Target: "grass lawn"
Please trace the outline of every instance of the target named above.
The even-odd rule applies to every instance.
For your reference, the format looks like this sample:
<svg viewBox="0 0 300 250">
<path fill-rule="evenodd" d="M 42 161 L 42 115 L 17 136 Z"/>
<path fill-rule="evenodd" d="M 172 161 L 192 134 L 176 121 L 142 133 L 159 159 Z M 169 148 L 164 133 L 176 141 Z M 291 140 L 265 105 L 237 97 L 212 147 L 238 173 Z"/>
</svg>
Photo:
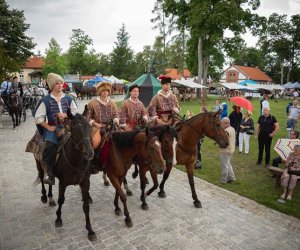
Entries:
<svg viewBox="0 0 300 250">
<path fill-rule="evenodd" d="M 195 170 L 194 175 L 213 184 L 217 185 L 262 204 L 274 209 L 293 216 L 300 218 L 300 188 L 299 181 L 294 193 L 292 200 L 284 204 L 280 204 L 276 202 L 282 192 L 282 188 L 275 188 L 275 180 L 264 166 L 256 166 L 255 164 L 257 160 L 258 152 L 258 142 L 253 135 L 250 139 L 250 150 L 249 155 L 239 154 L 237 147 L 232 160 L 232 164 L 237 180 L 235 183 L 231 184 L 221 185 L 219 182 L 221 171 L 221 166 L 218 146 L 214 145 L 214 142 L 206 137 L 202 147 L 202 160 L 203 168 L 199 170 Z M 279 123 L 280 129 L 273 139 L 271 149 L 271 164 L 273 158 L 277 156 L 277 154 L 273 149 L 273 148 L 278 138 L 286 138 L 286 105 L 292 100 L 284 100 L 282 99 L 277 101 L 273 100 L 269 100 L 271 110 L 271 114 L 275 116 Z M 195 101 L 181 102 L 181 115 L 185 114 L 188 109 L 193 111 L 194 114 L 199 113 L 201 105 L 199 100 Z M 260 104 L 257 98 L 251 101 L 255 108 L 252 118 L 256 125 L 259 116 Z M 216 97 L 208 97 L 207 104 L 208 109 L 212 110 L 215 104 Z M 233 103 L 227 101 L 229 115 L 232 110 Z M 179 169 L 185 171 L 185 166 L 178 166 Z"/>
</svg>

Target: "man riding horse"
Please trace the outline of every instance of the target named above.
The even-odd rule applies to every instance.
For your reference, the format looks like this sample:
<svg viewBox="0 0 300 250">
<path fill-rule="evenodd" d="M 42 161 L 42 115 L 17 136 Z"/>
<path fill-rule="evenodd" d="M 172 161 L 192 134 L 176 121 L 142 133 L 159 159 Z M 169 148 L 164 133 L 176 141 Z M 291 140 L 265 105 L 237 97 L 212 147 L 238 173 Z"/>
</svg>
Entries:
<svg viewBox="0 0 300 250">
<path fill-rule="evenodd" d="M 158 91 L 158 92 L 152 99 L 148 108 L 148 110 L 150 117 L 155 118 L 157 124 L 160 124 L 169 125 L 175 122 L 172 118 L 172 112 L 180 113 L 179 112 L 179 104 L 177 98 L 172 92 L 170 89 L 171 77 L 161 76 L 160 79 L 161 79 L 161 83 L 162 89 Z"/>
<path fill-rule="evenodd" d="M 100 152 L 98 149 L 101 141 L 101 133 L 102 135 L 107 131 L 104 131 L 107 124 L 112 121 L 119 126 L 119 120 L 118 115 L 117 106 L 115 102 L 109 98 L 111 91 L 112 87 L 111 83 L 107 82 L 103 82 L 97 85 L 96 90 L 97 98 L 90 101 L 87 106 L 87 118 L 90 124 L 93 128 L 92 133 L 93 148 L 99 151 L 95 155 L 101 155 L 100 159 L 101 161 L 101 166 L 104 168 L 108 163 L 108 155 L 110 146 L 109 141 L 104 138 L 105 141 L 102 141 Z"/>
<path fill-rule="evenodd" d="M 129 131 L 133 130 L 138 126 L 141 121 L 148 122 L 148 116 L 147 111 L 144 105 L 139 99 L 139 88 L 137 84 L 135 84 L 129 87 L 130 97 L 122 103 L 119 110 L 120 120 L 120 127 L 124 128 L 125 131 Z"/>
<path fill-rule="evenodd" d="M 53 168 L 55 164 L 56 158 L 56 154 L 58 146 L 60 140 L 57 135 L 56 131 L 64 125 L 64 121 L 67 117 L 67 110 L 70 109 L 72 114 L 77 113 L 77 106 L 73 98 L 63 93 L 63 89 L 64 79 L 59 75 L 53 73 L 49 73 L 47 79 L 47 84 L 51 91 L 49 95 L 43 97 L 37 106 L 35 113 L 35 122 L 38 126 L 39 130 L 43 137 L 46 143 L 45 149 L 43 153 L 43 160 L 47 166 L 47 172 L 48 176 L 45 178 L 44 183 L 51 185 L 55 185 L 55 180 L 53 172 Z"/>
</svg>

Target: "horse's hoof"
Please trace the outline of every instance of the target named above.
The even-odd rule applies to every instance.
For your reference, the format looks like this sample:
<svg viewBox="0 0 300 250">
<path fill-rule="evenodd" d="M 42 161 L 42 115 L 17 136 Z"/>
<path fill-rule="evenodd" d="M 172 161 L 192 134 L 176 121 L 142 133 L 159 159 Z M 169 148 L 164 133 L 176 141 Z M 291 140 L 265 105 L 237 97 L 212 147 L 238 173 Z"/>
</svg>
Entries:
<svg viewBox="0 0 300 250">
<path fill-rule="evenodd" d="M 58 228 L 62 227 L 63 225 L 62 221 L 57 221 L 56 219 L 55 224 L 55 226 Z"/>
<path fill-rule="evenodd" d="M 91 241 L 96 241 L 97 240 L 97 236 L 96 236 L 95 232 L 90 232 L 92 233 L 88 233 L 88 239 Z"/>
<path fill-rule="evenodd" d="M 49 201 L 49 206 L 51 207 L 55 207 L 56 205 L 55 201 Z"/>
<path fill-rule="evenodd" d="M 126 192 L 127 196 L 132 196 L 133 194 L 134 193 L 130 190 L 127 190 Z"/>
<path fill-rule="evenodd" d="M 118 217 L 119 216 L 122 214 L 121 209 L 115 209 L 115 213 Z"/>
<path fill-rule="evenodd" d="M 141 208 L 144 210 L 148 210 L 149 208 L 147 204 L 143 205 L 142 203 Z"/>
<path fill-rule="evenodd" d="M 93 204 L 93 200 L 90 196 L 88 199 L 89 204 Z"/>
<path fill-rule="evenodd" d="M 41 196 L 41 202 L 45 204 L 46 202 L 47 204 L 47 197 L 45 197 Z"/>
<path fill-rule="evenodd" d="M 132 227 L 133 225 L 131 218 L 125 218 L 125 223 L 127 227 Z"/>
<path fill-rule="evenodd" d="M 106 186 L 110 186 L 110 185 L 109 181 L 104 181 L 104 185 Z"/>
<path fill-rule="evenodd" d="M 194 201 L 194 206 L 197 208 L 202 208 L 202 205 L 200 201 L 198 200 L 196 201 Z"/>
<path fill-rule="evenodd" d="M 158 194 L 159 197 L 162 198 L 166 198 L 166 195 L 164 191 L 160 191 Z"/>
</svg>

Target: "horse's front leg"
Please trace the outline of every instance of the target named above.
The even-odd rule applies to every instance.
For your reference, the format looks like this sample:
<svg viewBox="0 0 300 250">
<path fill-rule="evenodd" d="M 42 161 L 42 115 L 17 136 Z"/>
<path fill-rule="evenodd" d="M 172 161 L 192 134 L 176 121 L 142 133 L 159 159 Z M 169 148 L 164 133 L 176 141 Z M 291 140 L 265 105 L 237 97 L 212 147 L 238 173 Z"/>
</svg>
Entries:
<svg viewBox="0 0 300 250">
<path fill-rule="evenodd" d="M 121 210 L 119 206 L 118 199 L 119 201 L 119 196 L 117 191 L 115 191 L 115 198 L 114 199 L 115 213 L 118 217 L 119 216 L 121 215 Z"/>
<path fill-rule="evenodd" d="M 186 165 L 187 174 L 190 186 L 191 187 L 192 197 L 194 201 L 194 206 L 197 208 L 201 208 L 202 206 L 200 201 L 197 196 L 194 183 L 194 174 L 193 176 L 195 161 L 192 162 L 194 163 Z"/>
<path fill-rule="evenodd" d="M 127 206 L 127 202 L 126 204 L 127 199 L 126 195 L 123 191 L 121 186 L 122 182 L 122 177 L 115 177 L 111 175 L 108 175 L 113 186 L 114 186 L 117 193 L 117 194 L 115 197 L 115 207 L 117 203 L 116 199 L 118 194 L 123 204 L 125 219 L 125 223 L 127 227 L 132 227 L 133 224 L 131 219 L 129 213 Z M 119 208 L 117 206 L 115 211 Z"/>
<path fill-rule="evenodd" d="M 91 241 L 95 241 L 97 238 L 95 233 L 92 229 L 91 222 L 90 224 L 89 209 L 89 197 L 90 182 L 89 177 L 86 177 L 84 181 L 80 183 L 81 193 L 82 191 L 83 206 L 83 210 L 85 215 L 86 223 L 86 228 L 88 231 L 88 239 Z"/>
<path fill-rule="evenodd" d="M 59 191 L 58 204 L 59 206 L 56 212 L 57 218 L 55 222 L 56 227 L 62 227 L 63 223 L 61 217 L 61 212 L 62 206 L 65 200 L 65 196 L 64 196 L 66 188 L 66 187 L 60 180 L 59 183 Z"/>
<path fill-rule="evenodd" d="M 12 113 L 11 118 L 12 116 L 13 128 L 17 127 L 16 126 L 16 125 L 14 113 Z"/>
<path fill-rule="evenodd" d="M 48 192 L 48 197 L 49 203 L 48 203 L 50 207 L 52 207 L 56 206 L 56 204 L 53 198 L 52 187 L 52 185 L 49 185 Z"/>
<path fill-rule="evenodd" d="M 110 184 L 107 178 L 107 175 L 106 170 L 103 170 L 103 175 L 102 176 L 104 181 L 104 185 L 107 186 L 111 185 Z"/>
<path fill-rule="evenodd" d="M 158 188 L 159 182 L 158 184 L 157 172 L 154 170 L 150 170 L 151 177 L 153 182 L 153 187 L 149 189 L 146 193 L 147 196 L 151 195 L 152 192 Z"/>
<path fill-rule="evenodd" d="M 148 210 L 149 207 L 148 206 L 146 202 L 145 196 L 146 180 L 146 175 L 147 167 L 145 165 L 141 164 L 140 165 L 140 169 L 139 173 L 140 181 L 141 197 L 140 196 L 141 200 L 142 204 L 141 203 L 141 208 L 144 210 Z"/>
<path fill-rule="evenodd" d="M 164 171 L 163 178 L 159 186 L 160 190 L 158 194 L 159 197 L 163 198 L 167 197 L 166 196 L 164 189 L 164 185 L 169 176 L 170 172 L 171 172 L 172 166 L 171 164 L 167 164 L 166 166 L 166 170 Z"/>
<path fill-rule="evenodd" d="M 126 177 L 126 175 L 123 180 L 124 187 L 126 191 L 126 193 L 128 196 L 132 196 L 133 194 L 133 192 L 129 189 Z"/>
</svg>

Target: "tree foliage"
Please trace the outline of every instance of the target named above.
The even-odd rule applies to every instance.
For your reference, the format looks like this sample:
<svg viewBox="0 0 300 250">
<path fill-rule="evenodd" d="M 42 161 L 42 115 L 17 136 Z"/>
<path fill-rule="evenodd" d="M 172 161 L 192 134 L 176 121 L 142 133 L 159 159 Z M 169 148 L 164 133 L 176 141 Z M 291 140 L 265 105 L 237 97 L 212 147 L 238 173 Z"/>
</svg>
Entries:
<svg viewBox="0 0 300 250">
<path fill-rule="evenodd" d="M 118 32 L 117 35 L 117 42 L 114 43 L 115 45 L 111 54 L 110 55 L 110 61 L 111 65 L 110 69 L 111 73 L 112 74 L 119 77 L 119 78 L 128 79 L 132 79 L 133 71 L 133 52 L 129 45 L 129 35 L 127 31 L 126 30 L 125 24 L 122 24 L 122 26 Z"/>
<path fill-rule="evenodd" d="M 62 75 L 62 76 L 66 74 L 67 72 L 68 65 L 67 64 L 66 56 L 61 53 L 62 50 L 57 42 L 54 38 L 52 38 L 49 43 L 49 48 L 46 49 L 45 54 L 46 54 L 44 67 L 43 70 L 43 75 L 46 76 L 50 73 L 53 72 Z"/>
<path fill-rule="evenodd" d="M 0 80 L 8 75 L 7 74 L 18 71 L 22 68 L 26 61 L 32 54 L 31 50 L 36 46 L 33 42 L 33 38 L 28 37 L 25 33 L 29 29 L 30 25 L 26 23 L 25 24 L 26 20 L 24 16 L 24 12 L 19 10 L 15 9 L 10 10 L 8 5 L 5 0 L 0 0 L 0 52 Z"/>
<path fill-rule="evenodd" d="M 88 73 L 87 71 L 88 67 L 89 61 L 91 58 L 89 49 L 92 45 L 93 44 L 92 40 L 89 36 L 85 34 L 85 32 L 79 29 L 72 29 L 72 34 L 70 38 L 70 44 L 69 49 L 67 53 L 67 57 L 69 65 L 69 69 L 70 73 L 75 73 L 73 74 L 79 73 L 80 75 Z"/>
</svg>

